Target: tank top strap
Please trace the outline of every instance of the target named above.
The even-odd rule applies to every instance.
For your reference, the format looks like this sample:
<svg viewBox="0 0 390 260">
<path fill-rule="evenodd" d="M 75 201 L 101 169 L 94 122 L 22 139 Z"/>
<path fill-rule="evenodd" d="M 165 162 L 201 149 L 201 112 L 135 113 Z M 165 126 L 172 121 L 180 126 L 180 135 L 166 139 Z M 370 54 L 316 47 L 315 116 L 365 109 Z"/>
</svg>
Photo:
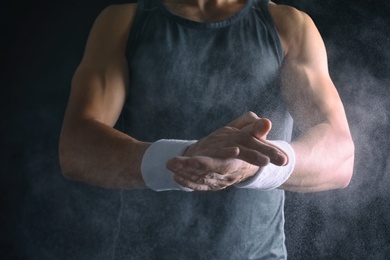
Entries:
<svg viewBox="0 0 390 260">
<path fill-rule="evenodd" d="M 274 43 L 275 43 L 274 48 L 277 53 L 279 60 L 280 64 L 282 63 L 284 56 L 284 52 L 279 35 L 275 26 L 273 18 L 270 12 L 269 3 L 270 5 L 270 0 L 254 0 L 253 7 L 256 11 L 257 15 L 260 16 L 260 17 L 270 34 L 273 39 Z"/>
<path fill-rule="evenodd" d="M 154 10 L 158 9 L 158 3 L 154 0 L 138 0 L 137 3 L 136 12 L 134 17 L 127 44 L 127 57 L 131 58 L 134 50 L 134 46 L 135 44 L 141 29 L 143 21 L 145 18 L 145 12 L 153 11 Z"/>
</svg>

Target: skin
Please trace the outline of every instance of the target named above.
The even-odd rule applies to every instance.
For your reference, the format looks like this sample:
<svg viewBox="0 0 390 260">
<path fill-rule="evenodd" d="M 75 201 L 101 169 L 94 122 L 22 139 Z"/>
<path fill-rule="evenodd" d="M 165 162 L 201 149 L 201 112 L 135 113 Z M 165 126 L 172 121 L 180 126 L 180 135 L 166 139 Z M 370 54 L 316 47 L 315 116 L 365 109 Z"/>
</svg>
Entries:
<svg viewBox="0 0 390 260">
<path fill-rule="evenodd" d="M 142 156 L 151 143 L 142 142 L 112 128 L 122 109 L 128 88 L 128 69 L 125 54 L 126 43 L 136 8 L 134 4 L 110 6 L 99 15 L 90 33 L 83 58 L 73 77 L 71 91 L 60 140 L 60 162 L 64 175 L 68 178 L 108 188 L 146 188 L 140 170 Z M 294 191 L 306 192 L 342 188 L 347 186 L 352 175 L 354 148 L 342 103 L 329 76 L 325 47 L 317 30 L 310 18 L 305 14 L 290 7 L 270 4 L 270 10 L 273 17 L 285 51 L 285 57 L 282 68 L 284 98 L 295 121 L 302 134 L 291 144 L 296 153 L 296 166 L 290 178 L 279 188 Z M 273 146 L 266 139 L 272 125 L 270 121 L 249 112 L 226 126 L 215 131 L 187 149 L 183 156 L 173 158 L 167 162 L 167 167 L 174 173 L 175 179 L 179 184 L 197 190 L 219 190 L 249 178 L 269 163 L 283 165 L 289 160 L 284 152 Z M 173 13 L 198 22 L 213 22 L 225 19 L 233 15 L 241 9 L 245 1 L 220 1 L 210 0 L 172 1 L 164 1 L 166 7 Z"/>
<path fill-rule="evenodd" d="M 198 190 L 219 190 L 247 179 L 257 172 L 259 168 L 266 166 L 270 163 L 281 166 L 286 164 L 288 160 L 288 156 L 281 150 L 275 150 L 278 148 L 266 140 L 267 135 L 271 129 L 271 121 L 264 118 L 259 118 L 253 113 L 249 113 L 243 117 L 252 117 L 256 120 L 252 124 L 240 127 L 232 127 L 234 123 L 229 125 L 214 132 L 205 138 L 198 141 L 196 145 L 189 147 L 183 156 L 177 157 L 172 159 L 167 162 L 167 167 L 175 173 L 174 178 L 176 181 L 190 188 L 194 188 Z"/>
</svg>

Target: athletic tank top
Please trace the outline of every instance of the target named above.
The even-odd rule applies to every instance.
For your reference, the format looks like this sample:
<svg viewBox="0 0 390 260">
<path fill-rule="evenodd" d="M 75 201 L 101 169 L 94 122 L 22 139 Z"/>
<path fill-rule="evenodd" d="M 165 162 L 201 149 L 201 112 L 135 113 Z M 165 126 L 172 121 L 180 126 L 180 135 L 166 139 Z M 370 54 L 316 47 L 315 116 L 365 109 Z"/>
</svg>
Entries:
<svg viewBox="0 0 390 260">
<path fill-rule="evenodd" d="M 195 22 L 172 14 L 165 7 L 161 0 L 140 0 L 128 43 L 128 59 L 130 75 L 130 88 L 120 120 L 124 132 L 140 140 L 152 142 L 162 138 L 189 139 L 200 139 L 248 111 L 254 111 L 260 116 L 270 118 L 273 124 L 269 139 L 291 140 L 292 120 L 282 100 L 279 84 L 279 72 L 283 56 L 283 50 L 269 12 L 269 0 L 249 0 L 241 10 L 233 16 L 220 22 L 208 23 Z M 184 192 L 178 191 L 156 192 L 149 190 L 122 191 L 121 225 L 116 247 L 116 256 L 127 259 L 286 259 L 286 252 L 284 242 L 284 194 L 282 190 L 263 191 L 230 187 L 222 191 L 214 192 Z"/>
</svg>

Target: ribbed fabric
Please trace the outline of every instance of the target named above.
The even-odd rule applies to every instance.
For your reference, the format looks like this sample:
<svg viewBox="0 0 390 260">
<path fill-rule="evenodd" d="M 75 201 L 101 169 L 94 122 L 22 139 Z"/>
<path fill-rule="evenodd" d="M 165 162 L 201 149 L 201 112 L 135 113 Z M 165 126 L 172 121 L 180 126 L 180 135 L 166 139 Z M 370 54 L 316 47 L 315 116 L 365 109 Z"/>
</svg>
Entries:
<svg viewBox="0 0 390 260">
<path fill-rule="evenodd" d="M 155 141 L 159 139 L 199 139 L 248 111 L 252 111 L 271 120 L 274 125 L 268 138 L 290 141 L 292 128 L 292 120 L 282 100 L 279 85 L 279 71 L 283 57 L 283 50 L 268 9 L 268 0 L 250 0 L 237 14 L 226 20 L 214 23 L 199 23 L 171 14 L 159 0 L 141 0 L 138 4 L 137 17 L 129 37 L 128 56 L 130 72 L 130 84 L 129 93 L 121 117 L 127 134 L 144 141 Z M 231 188 L 218 192 L 182 192 L 178 191 L 156 192 L 149 190 L 136 190 L 124 192 L 121 230 L 116 251 L 119 258 L 126 255 L 126 259 L 286 259 L 286 252 L 284 243 L 283 216 L 284 192 L 280 190 L 264 191 Z"/>
</svg>

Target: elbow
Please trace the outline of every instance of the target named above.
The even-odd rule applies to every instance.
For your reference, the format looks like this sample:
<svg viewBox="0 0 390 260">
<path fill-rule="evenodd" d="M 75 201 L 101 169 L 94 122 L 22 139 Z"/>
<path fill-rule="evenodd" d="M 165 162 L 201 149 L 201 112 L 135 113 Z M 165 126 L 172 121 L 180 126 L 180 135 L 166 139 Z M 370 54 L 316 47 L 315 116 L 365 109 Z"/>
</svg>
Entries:
<svg viewBox="0 0 390 260">
<path fill-rule="evenodd" d="M 348 187 L 352 179 L 353 173 L 353 167 L 348 167 L 344 172 L 340 174 L 340 177 L 338 181 L 338 189 L 344 189 Z"/>
<path fill-rule="evenodd" d="M 65 150 L 60 148 L 59 153 L 59 160 L 61 172 L 64 177 L 69 180 L 74 180 L 75 178 L 75 176 L 74 171 L 73 171 L 71 166 L 72 164 L 66 151 Z"/>
<path fill-rule="evenodd" d="M 79 179 L 76 168 L 75 160 L 73 159 L 74 157 L 72 154 L 71 148 L 69 147 L 65 141 L 61 139 L 59 145 L 59 160 L 61 172 L 64 177 L 69 180 L 77 180 Z"/>
<path fill-rule="evenodd" d="M 355 148 L 354 143 L 351 137 L 346 140 L 344 145 L 340 148 L 342 149 L 344 154 L 342 162 L 341 162 L 339 167 L 340 171 L 339 173 L 338 188 L 340 189 L 344 189 L 348 187 L 352 179 L 354 167 L 354 160 Z"/>
</svg>

